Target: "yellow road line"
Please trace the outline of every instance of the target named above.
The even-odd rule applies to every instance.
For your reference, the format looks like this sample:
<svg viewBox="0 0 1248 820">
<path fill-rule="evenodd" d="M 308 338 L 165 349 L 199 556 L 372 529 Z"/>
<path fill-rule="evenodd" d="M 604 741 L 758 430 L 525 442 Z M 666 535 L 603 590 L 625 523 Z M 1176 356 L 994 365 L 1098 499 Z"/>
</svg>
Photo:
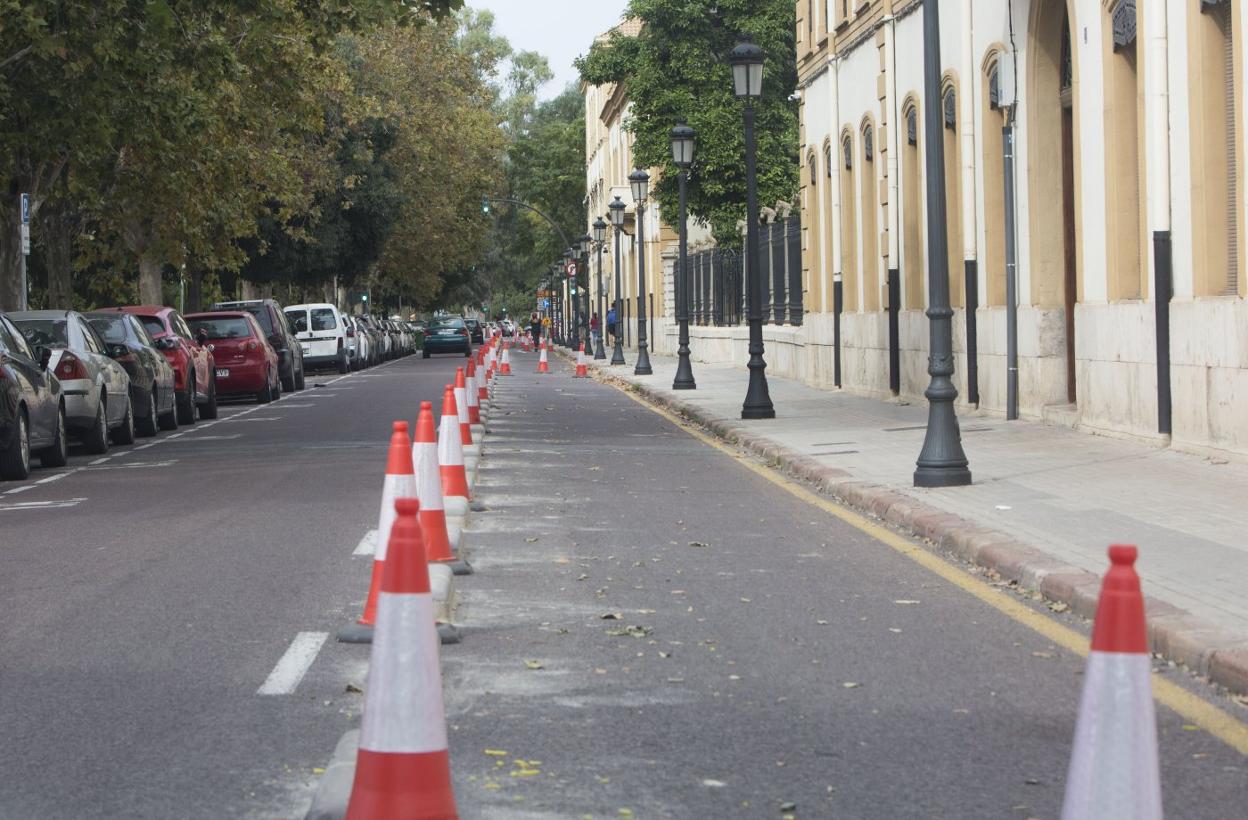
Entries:
<svg viewBox="0 0 1248 820">
<path fill-rule="evenodd" d="M 1086 657 L 1090 643 L 1086 637 L 1017 601 L 971 574 L 882 525 L 849 509 L 770 468 L 746 459 L 736 458 L 739 464 L 798 498 L 832 515 L 878 541 L 883 543 L 964 591 L 1065 649 Z M 1228 713 L 1168 680 L 1154 676 L 1152 682 L 1154 699 L 1242 754 L 1248 757 L 1248 726 Z M 670 421 L 701 442 L 733 457 L 741 456 L 739 451 L 631 391 L 620 391 L 644 407 Z"/>
</svg>

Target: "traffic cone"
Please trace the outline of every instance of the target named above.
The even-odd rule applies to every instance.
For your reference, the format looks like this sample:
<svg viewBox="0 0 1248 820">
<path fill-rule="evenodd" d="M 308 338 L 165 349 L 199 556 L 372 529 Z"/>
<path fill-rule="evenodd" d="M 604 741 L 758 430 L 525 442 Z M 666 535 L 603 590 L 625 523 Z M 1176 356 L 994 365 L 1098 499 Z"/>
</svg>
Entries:
<svg viewBox="0 0 1248 820">
<path fill-rule="evenodd" d="M 1151 693 L 1151 664 L 1140 580 L 1133 566 L 1137 556 L 1136 546 L 1116 545 L 1109 547 L 1110 567 L 1104 578 L 1093 627 L 1061 817 L 1065 820 L 1099 820 L 1103 818 L 1130 818 L 1134 820 L 1161 820 L 1162 810 L 1154 704 Z"/>
<path fill-rule="evenodd" d="M 539 346 L 540 351 L 539 356 L 539 360 L 537 370 L 538 374 L 549 373 L 549 367 L 547 353 L 548 344 L 546 342 L 542 342 Z"/>
<path fill-rule="evenodd" d="M 482 422 L 479 395 L 475 376 L 476 370 L 473 362 L 469 361 L 466 371 L 466 393 L 469 421 L 473 429 L 474 436 L 480 435 Z"/>
<path fill-rule="evenodd" d="M 459 427 L 457 410 L 452 385 L 447 385 L 444 392 L 438 442 L 438 460 L 440 468 L 445 508 L 448 514 L 463 516 L 467 514 L 470 495 Z"/>
<path fill-rule="evenodd" d="M 579 346 L 574 377 L 579 378 L 587 378 L 588 376 L 585 355 L 584 342 L 581 342 Z"/>
<path fill-rule="evenodd" d="M 343 630 L 338 636 L 341 642 L 366 642 L 371 639 L 371 632 L 375 622 L 378 595 L 381 585 L 389 538 L 395 518 L 394 500 L 401 498 L 416 498 L 417 491 L 412 459 L 408 422 L 396 420 L 393 425 L 379 513 L 379 519 L 371 580 L 363 612 L 356 625 Z"/>
<path fill-rule="evenodd" d="M 372 645 L 354 780 L 346 814 L 347 820 L 458 820 L 452 786 L 433 599 L 418 517 L 419 502 L 409 498 L 396 501 L 397 517 L 390 540 L 391 557 L 387 560 L 377 610 L 376 639 Z"/>
<path fill-rule="evenodd" d="M 447 563 L 456 574 L 469 574 L 471 570 L 467 563 L 456 558 L 455 552 L 462 537 L 462 528 L 455 528 L 454 535 L 446 518 L 438 456 L 437 436 L 431 402 L 421 402 L 412 454 L 416 477 L 417 494 L 420 504 L 419 519 L 429 561 Z"/>
<path fill-rule="evenodd" d="M 501 366 L 499 373 L 501 375 L 511 375 L 510 358 L 510 344 L 504 342 L 502 355 Z"/>
<path fill-rule="evenodd" d="M 454 384 L 453 391 L 456 403 L 456 411 L 462 448 L 464 452 L 466 468 L 471 472 L 475 472 L 475 468 L 480 456 L 480 447 L 474 443 L 468 414 L 466 378 L 463 368 L 457 368 L 456 380 Z"/>
</svg>

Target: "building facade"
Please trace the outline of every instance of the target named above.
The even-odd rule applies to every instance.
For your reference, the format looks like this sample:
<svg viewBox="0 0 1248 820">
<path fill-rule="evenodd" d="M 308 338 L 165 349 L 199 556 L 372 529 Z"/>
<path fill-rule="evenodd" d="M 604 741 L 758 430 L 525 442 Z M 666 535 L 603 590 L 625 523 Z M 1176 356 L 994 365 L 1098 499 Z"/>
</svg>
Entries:
<svg viewBox="0 0 1248 820">
<path fill-rule="evenodd" d="M 941 88 L 938 102 L 924 99 L 922 0 L 800 0 L 796 3 L 802 152 L 801 205 L 805 324 L 796 332 L 770 334 L 768 360 L 784 374 L 873 396 L 920 399 L 927 384 L 927 244 L 924 118 L 927 104 L 939 105 L 947 219 L 946 231 L 959 402 L 1003 414 L 1016 401 L 1020 416 L 1167 442 L 1185 449 L 1248 453 L 1248 294 L 1241 238 L 1244 233 L 1244 7 L 1240 0 L 1119 0 L 945 0 L 941 5 Z M 1007 351 L 1017 349 L 1017 393 L 1009 395 Z"/>
</svg>

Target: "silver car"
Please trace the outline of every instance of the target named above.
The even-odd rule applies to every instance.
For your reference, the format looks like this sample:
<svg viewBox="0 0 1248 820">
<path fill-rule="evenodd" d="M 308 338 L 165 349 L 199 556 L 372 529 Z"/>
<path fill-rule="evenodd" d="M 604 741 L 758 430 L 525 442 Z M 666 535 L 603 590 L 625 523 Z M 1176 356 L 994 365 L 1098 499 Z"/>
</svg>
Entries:
<svg viewBox="0 0 1248 820">
<path fill-rule="evenodd" d="M 63 388 L 68 432 L 80 438 L 88 453 L 99 454 L 107 452 L 111 438 L 117 444 L 129 444 L 135 441 L 135 422 L 130 396 L 130 379 L 124 368 L 107 355 L 107 346 L 83 315 L 75 311 L 57 310 L 15 312 L 6 314 L 31 345 L 47 347 L 52 353 L 48 368 L 59 380 Z"/>
</svg>

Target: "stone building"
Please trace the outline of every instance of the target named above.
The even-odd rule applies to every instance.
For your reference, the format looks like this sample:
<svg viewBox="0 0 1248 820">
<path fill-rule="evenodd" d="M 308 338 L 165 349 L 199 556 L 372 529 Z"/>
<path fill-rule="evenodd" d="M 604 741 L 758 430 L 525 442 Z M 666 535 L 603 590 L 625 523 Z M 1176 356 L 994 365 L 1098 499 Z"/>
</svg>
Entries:
<svg viewBox="0 0 1248 820">
<path fill-rule="evenodd" d="M 1017 407 L 1020 415 L 1192 449 L 1248 454 L 1248 281 L 1244 268 L 1244 3 L 1233 0 L 1053 0 L 1051 0 L 943 0 L 941 7 L 941 129 L 946 187 L 948 253 L 959 402 L 1000 414 L 1010 405 L 1007 378 L 1009 256 L 1016 261 Z M 801 211 L 805 324 L 795 331 L 768 334 L 769 359 L 782 373 L 819 384 L 839 386 L 862 394 L 920 399 L 927 382 L 927 271 L 924 156 L 923 7 L 921 0 L 797 0 L 797 39 L 802 146 Z M 1013 220 L 1005 206 L 1012 185 Z M 1013 141 L 1012 173 L 1005 147 Z"/>
</svg>

